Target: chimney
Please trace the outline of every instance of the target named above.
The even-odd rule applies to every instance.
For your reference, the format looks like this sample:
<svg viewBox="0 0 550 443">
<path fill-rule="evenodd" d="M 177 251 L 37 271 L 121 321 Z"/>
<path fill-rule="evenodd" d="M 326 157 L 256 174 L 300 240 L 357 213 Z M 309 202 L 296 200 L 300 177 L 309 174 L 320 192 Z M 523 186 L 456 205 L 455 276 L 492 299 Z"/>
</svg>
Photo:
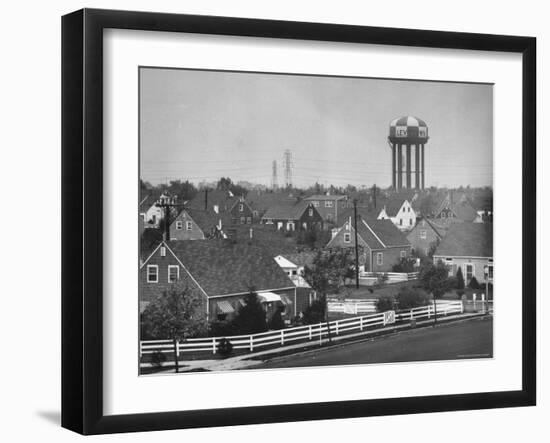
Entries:
<svg viewBox="0 0 550 443">
<path fill-rule="evenodd" d="M 251 240 L 253 237 L 253 228 L 250 228 L 249 231 L 249 236 Z"/>
<path fill-rule="evenodd" d="M 204 206 L 205 204 L 204 208 L 205 212 L 208 208 L 208 189 L 205 189 L 205 199 Z"/>
</svg>

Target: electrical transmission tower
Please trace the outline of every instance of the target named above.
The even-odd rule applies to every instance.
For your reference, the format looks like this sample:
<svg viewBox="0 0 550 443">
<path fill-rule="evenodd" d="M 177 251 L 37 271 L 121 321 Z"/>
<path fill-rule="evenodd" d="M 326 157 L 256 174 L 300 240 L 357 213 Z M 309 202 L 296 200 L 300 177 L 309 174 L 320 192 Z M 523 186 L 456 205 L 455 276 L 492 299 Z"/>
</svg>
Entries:
<svg viewBox="0 0 550 443">
<path fill-rule="evenodd" d="M 291 151 L 288 149 L 284 151 L 283 164 L 284 171 L 285 177 L 285 185 L 287 188 L 292 187 L 292 155 Z"/>
<path fill-rule="evenodd" d="M 277 168 L 277 164 L 276 160 L 273 160 L 272 165 L 272 189 L 275 190 L 278 188 Z"/>
</svg>

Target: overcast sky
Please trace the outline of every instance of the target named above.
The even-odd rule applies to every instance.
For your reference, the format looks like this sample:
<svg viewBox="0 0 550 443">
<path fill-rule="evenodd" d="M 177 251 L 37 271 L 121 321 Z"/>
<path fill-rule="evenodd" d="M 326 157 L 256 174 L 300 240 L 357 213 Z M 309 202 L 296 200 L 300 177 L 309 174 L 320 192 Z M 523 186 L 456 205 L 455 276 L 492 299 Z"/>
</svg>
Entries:
<svg viewBox="0 0 550 443">
<path fill-rule="evenodd" d="M 215 180 L 222 176 L 229 176 L 235 181 L 243 180 L 271 185 L 273 159 L 277 161 L 279 185 L 284 183 L 283 152 L 289 148 L 293 156 L 293 184 L 306 187 L 316 182 L 339 185 L 372 185 L 387 186 L 391 184 L 391 153 L 387 139 L 390 120 L 405 115 L 417 116 L 427 122 L 430 138 L 425 149 L 426 186 L 492 185 L 492 157 L 493 99 L 491 85 L 333 77 L 304 76 L 141 68 L 140 95 L 141 178 L 155 184 L 173 179 L 189 180 L 195 182 Z"/>
</svg>

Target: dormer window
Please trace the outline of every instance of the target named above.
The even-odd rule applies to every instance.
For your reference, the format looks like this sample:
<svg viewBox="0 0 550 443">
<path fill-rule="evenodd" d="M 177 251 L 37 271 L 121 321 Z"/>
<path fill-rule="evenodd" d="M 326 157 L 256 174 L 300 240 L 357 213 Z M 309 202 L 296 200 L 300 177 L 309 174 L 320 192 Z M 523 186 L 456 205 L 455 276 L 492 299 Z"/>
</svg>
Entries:
<svg viewBox="0 0 550 443">
<path fill-rule="evenodd" d="M 344 233 L 344 242 L 346 243 L 350 243 L 351 239 L 351 234 L 349 233 Z"/>
<path fill-rule="evenodd" d="M 179 221 L 176 221 L 176 230 L 182 230 L 183 228 L 183 222 L 181 220 L 177 220 Z"/>
<path fill-rule="evenodd" d="M 240 203 L 239 204 L 239 212 L 243 212 L 244 210 L 244 204 Z"/>
<path fill-rule="evenodd" d="M 192 223 L 191 221 L 187 221 L 186 224 L 186 229 L 187 231 L 191 231 L 192 229 Z"/>
</svg>

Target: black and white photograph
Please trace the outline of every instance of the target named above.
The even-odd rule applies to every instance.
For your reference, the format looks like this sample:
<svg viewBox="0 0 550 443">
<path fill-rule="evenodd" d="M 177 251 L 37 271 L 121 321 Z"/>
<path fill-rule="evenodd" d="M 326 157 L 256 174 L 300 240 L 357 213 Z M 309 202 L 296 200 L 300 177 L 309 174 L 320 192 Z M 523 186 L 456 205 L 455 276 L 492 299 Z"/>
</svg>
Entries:
<svg viewBox="0 0 550 443">
<path fill-rule="evenodd" d="M 493 358 L 494 275 L 493 240 L 493 84 L 170 68 L 145 65 L 139 68 L 139 375 L 238 370 L 249 370 Z"/>
</svg>

